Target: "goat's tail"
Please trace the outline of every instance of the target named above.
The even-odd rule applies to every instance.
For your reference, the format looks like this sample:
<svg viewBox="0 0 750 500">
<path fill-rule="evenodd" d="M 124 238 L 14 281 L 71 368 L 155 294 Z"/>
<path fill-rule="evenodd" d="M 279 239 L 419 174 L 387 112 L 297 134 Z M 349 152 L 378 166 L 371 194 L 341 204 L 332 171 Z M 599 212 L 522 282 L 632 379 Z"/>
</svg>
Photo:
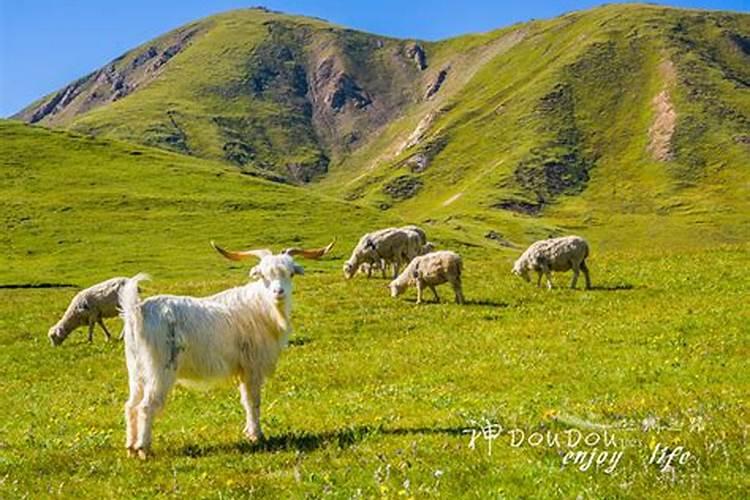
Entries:
<svg viewBox="0 0 750 500">
<path fill-rule="evenodd" d="M 138 285 L 140 281 L 149 280 L 150 276 L 144 273 L 140 273 L 128 280 L 119 292 L 119 301 L 120 315 L 124 322 L 124 335 L 126 342 L 131 338 L 135 338 L 140 337 L 142 330 L 143 320 L 139 295 L 139 289 Z"/>
</svg>

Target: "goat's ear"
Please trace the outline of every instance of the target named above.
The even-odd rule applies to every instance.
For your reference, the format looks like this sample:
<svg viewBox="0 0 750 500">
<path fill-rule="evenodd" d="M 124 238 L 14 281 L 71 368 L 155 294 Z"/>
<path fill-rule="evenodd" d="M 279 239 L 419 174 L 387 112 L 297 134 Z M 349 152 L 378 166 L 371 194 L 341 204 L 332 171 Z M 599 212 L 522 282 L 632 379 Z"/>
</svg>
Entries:
<svg viewBox="0 0 750 500">
<path fill-rule="evenodd" d="M 89 309 L 89 306 L 88 301 L 84 299 L 79 302 L 77 306 L 77 309 L 81 311 L 85 311 Z"/>
<path fill-rule="evenodd" d="M 260 279 L 262 278 L 262 274 L 260 269 L 259 266 L 254 266 L 250 271 L 250 277 L 254 279 Z"/>
<path fill-rule="evenodd" d="M 293 263 L 294 275 L 304 275 L 304 269 L 299 265 L 295 263 L 294 265 Z"/>
</svg>

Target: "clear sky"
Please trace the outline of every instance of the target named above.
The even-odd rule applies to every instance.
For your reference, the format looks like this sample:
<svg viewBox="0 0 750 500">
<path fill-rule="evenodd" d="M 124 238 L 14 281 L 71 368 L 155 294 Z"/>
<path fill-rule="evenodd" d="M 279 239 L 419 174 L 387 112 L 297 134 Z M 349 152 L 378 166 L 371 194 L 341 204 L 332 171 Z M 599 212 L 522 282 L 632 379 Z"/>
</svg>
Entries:
<svg viewBox="0 0 750 500">
<path fill-rule="evenodd" d="M 475 0 L 378 0 L 374 1 L 330 0 L 263 0 L 254 1 L 220 0 L 126 0 L 114 2 L 95 0 L 0 0 L 0 116 L 8 116 L 36 99 L 102 66 L 127 50 L 182 24 L 218 12 L 261 4 L 273 10 L 319 17 L 353 28 L 385 35 L 433 40 L 470 32 L 484 31 L 531 19 L 553 17 L 565 12 L 593 7 L 603 2 L 584 0 L 529 0 L 523 1 Z M 750 0 L 674 0 L 669 2 L 652 2 L 687 7 L 750 12 Z"/>
</svg>

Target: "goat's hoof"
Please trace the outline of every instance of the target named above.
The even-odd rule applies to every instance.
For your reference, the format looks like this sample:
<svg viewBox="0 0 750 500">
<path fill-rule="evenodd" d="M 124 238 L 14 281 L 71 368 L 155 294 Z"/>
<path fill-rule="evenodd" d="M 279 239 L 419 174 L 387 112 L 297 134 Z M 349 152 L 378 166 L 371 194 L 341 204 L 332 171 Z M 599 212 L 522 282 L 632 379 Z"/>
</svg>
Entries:
<svg viewBox="0 0 750 500">
<path fill-rule="evenodd" d="M 255 433 L 247 432 L 245 434 L 247 440 L 252 444 L 257 444 L 263 441 L 264 440 L 264 436 L 262 432 Z"/>
<path fill-rule="evenodd" d="M 137 454 L 136 450 L 132 447 L 127 447 L 126 449 L 126 453 L 128 458 L 134 458 L 138 455 Z"/>
<path fill-rule="evenodd" d="M 144 461 L 150 458 L 151 454 L 150 450 L 143 448 L 136 450 L 137 452 L 137 458 Z"/>
</svg>

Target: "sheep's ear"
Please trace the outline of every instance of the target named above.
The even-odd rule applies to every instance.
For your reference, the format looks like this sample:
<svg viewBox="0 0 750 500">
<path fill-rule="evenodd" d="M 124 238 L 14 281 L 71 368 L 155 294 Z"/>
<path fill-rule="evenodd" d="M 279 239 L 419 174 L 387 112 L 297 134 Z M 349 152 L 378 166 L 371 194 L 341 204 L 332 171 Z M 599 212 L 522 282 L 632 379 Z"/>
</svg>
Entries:
<svg viewBox="0 0 750 500">
<path fill-rule="evenodd" d="M 250 277 L 254 279 L 260 279 L 262 278 L 262 274 L 260 269 L 259 266 L 254 266 L 250 271 Z"/>
<path fill-rule="evenodd" d="M 293 266 L 294 274 L 295 275 L 304 275 L 304 269 L 299 265 L 295 263 Z"/>
</svg>

